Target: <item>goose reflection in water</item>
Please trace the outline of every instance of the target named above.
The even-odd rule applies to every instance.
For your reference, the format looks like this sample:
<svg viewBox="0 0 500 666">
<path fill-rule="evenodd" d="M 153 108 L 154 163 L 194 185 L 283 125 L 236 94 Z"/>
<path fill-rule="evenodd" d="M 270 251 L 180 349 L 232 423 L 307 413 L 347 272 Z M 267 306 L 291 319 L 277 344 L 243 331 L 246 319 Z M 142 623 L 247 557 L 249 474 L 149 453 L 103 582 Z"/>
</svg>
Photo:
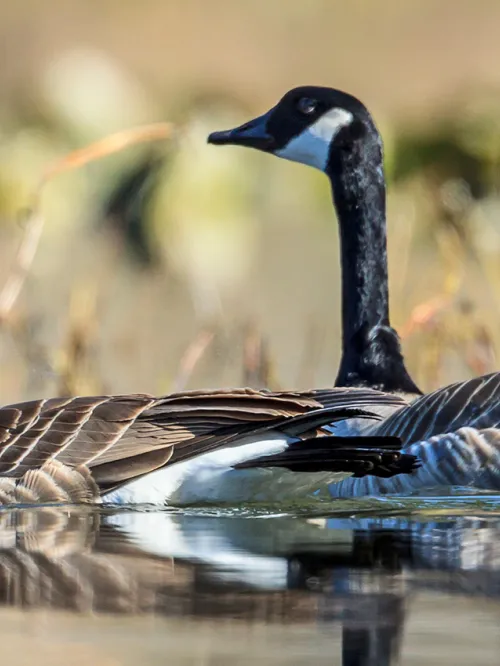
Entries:
<svg viewBox="0 0 500 666">
<path fill-rule="evenodd" d="M 478 518 L 450 517 L 439 521 L 384 518 L 302 517 L 298 516 L 192 515 L 163 512 L 141 512 L 39 508 L 6 512 L 0 516 L 0 605 L 13 609 L 66 610 L 80 617 L 89 613 L 126 616 L 155 615 L 190 623 L 202 620 L 214 626 L 213 639 L 202 647 L 209 653 L 220 648 L 219 636 L 231 618 L 237 625 L 257 628 L 265 622 L 267 638 L 289 626 L 300 627 L 302 645 L 328 645 L 329 661 L 311 659 L 311 663 L 329 663 L 358 664 L 394 664 L 405 650 L 404 629 L 414 618 L 426 619 L 430 604 L 447 609 L 449 623 L 454 623 L 454 597 L 499 599 L 500 593 L 500 518 L 491 513 Z M 184 647 L 188 654 L 196 642 L 196 630 Z M 160 629 L 162 640 L 168 640 L 169 623 Z M 422 616 L 422 598 L 428 603 Z M 8 645 L 9 636 L 2 636 L 3 643 Z M 282 637 L 284 651 L 289 639 Z"/>
</svg>

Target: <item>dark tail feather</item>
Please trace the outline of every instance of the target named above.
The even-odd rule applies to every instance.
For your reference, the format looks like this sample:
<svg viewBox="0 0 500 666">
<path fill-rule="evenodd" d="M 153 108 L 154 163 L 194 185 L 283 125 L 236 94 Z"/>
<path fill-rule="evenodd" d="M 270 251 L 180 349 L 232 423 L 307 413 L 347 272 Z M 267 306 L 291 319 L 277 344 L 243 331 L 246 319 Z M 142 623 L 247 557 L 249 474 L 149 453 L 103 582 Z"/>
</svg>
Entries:
<svg viewBox="0 0 500 666">
<path fill-rule="evenodd" d="M 305 432 L 326 426 L 338 422 L 350 419 L 358 418 L 371 419 L 376 421 L 382 418 L 379 414 L 363 409 L 356 407 L 343 406 L 343 407 L 336 406 L 336 407 L 323 408 L 311 411 L 288 419 L 280 426 L 280 430 L 292 437 L 299 437 Z M 273 424 L 270 428 L 276 427 Z"/>
<path fill-rule="evenodd" d="M 292 443 L 284 452 L 261 457 L 235 465 L 236 469 L 274 467 L 282 467 L 295 472 L 337 472 L 352 473 L 354 477 L 372 475 L 386 478 L 399 474 L 410 474 L 421 465 L 416 457 L 400 451 L 402 444 L 398 437 L 336 437 L 325 436 Z"/>
</svg>

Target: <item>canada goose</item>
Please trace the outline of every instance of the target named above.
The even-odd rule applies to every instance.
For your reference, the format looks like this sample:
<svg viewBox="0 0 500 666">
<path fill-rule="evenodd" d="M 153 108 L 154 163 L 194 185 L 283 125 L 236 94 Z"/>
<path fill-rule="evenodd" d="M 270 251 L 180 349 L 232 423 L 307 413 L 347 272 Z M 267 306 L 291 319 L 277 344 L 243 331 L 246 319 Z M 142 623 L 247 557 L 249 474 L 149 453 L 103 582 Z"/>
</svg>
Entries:
<svg viewBox="0 0 500 666">
<path fill-rule="evenodd" d="M 380 424 L 356 424 L 355 433 L 401 437 L 406 451 L 418 455 L 423 465 L 411 475 L 394 479 L 348 479 L 330 487 L 332 495 L 375 494 L 383 492 L 405 492 L 424 488 L 462 485 L 493 489 L 500 485 L 500 430 L 494 429 L 500 426 L 500 373 L 451 385 L 423 397 L 406 370 L 398 336 L 389 324 L 386 243 L 385 190 L 382 140 L 370 113 L 358 99 L 346 93 L 325 87 L 306 86 L 291 90 L 267 113 L 232 130 L 211 133 L 209 143 L 247 146 L 320 169 L 329 177 L 340 229 L 342 276 L 342 356 L 336 386 L 370 387 L 402 395 L 409 406 L 390 415 Z M 241 467 L 281 465 L 295 469 L 321 470 L 321 461 L 329 456 L 327 443 L 315 438 L 307 443 L 298 443 L 276 455 L 243 463 Z"/>
<path fill-rule="evenodd" d="M 256 488 L 260 488 L 261 497 L 269 498 L 279 494 L 266 474 L 231 470 L 234 464 L 267 452 L 278 453 L 294 441 L 313 435 L 326 423 L 365 414 L 364 405 L 387 406 L 403 404 L 399 398 L 370 390 L 328 389 L 315 391 L 274 393 L 264 390 L 236 389 L 232 390 L 193 391 L 157 398 L 147 395 L 58 398 L 28 402 L 0 408 L 0 504 L 104 501 L 122 503 L 146 502 L 162 504 L 172 498 L 184 502 L 219 498 L 221 491 L 229 499 L 258 499 Z M 353 473 L 357 475 L 409 473 L 418 464 L 412 455 L 400 454 L 398 438 L 377 438 L 362 441 L 335 439 L 336 456 L 330 456 L 328 471 Z M 228 483 L 219 483 L 229 470 L 233 472 Z"/>
</svg>

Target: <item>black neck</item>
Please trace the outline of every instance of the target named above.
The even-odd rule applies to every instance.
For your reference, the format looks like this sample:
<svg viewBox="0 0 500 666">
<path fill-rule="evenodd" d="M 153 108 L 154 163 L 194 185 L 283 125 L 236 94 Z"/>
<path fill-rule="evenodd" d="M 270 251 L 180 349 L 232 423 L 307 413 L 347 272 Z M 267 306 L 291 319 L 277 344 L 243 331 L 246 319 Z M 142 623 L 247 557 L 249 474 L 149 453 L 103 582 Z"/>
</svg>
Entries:
<svg viewBox="0 0 500 666">
<path fill-rule="evenodd" d="M 388 391 L 420 392 L 409 376 L 404 363 L 398 335 L 390 326 L 389 315 L 385 209 L 386 203 L 381 142 L 375 127 L 359 141 L 350 142 L 348 149 L 339 146 L 332 149 L 327 171 L 331 181 L 334 201 L 339 221 L 342 273 L 342 358 L 336 382 L 336 386 L 368 386 Z"/>
</svg>

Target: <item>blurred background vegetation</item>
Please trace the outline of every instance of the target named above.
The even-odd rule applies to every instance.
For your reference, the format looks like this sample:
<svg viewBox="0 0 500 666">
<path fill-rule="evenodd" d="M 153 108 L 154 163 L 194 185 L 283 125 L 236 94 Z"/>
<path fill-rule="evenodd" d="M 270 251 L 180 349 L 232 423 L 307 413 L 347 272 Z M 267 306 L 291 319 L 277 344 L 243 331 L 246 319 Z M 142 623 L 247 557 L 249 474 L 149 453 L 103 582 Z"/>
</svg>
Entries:
<svg viewBox="0 0 500 666">
<path fill-rule="evenodd" d="M 16 252 L 25 232 L 20 214 L 27 205 L 46 166 L 66 153 L 121 129 L 167 119 L 183 126 L 183 134 L 174 141 L 133 148 L 52 180 L 43 193 L 44 228 L 19 298 L 0 322 L 1 402 L 62 393 L 139 392 L 163 393 L 180 388 L 245 385 L 291 388 L 333 384 L 339 357 L 339 265 L 337 232 L 327 179 L 309 169 L 238 148 L 217 149 L 206 145 L 206 135 L 264 111 L 292 86 L 313 83 L 339 87 L 359 96 L 372 111 L 384 136 L 389 187 L 389 244 L 392 321 L 402 334 L 410 369 L 423 389 L 497 368 L 496 352 L 500 347 L 500 39 L 500 2 L 492 0 L 307 0 L 144 0 L 20 0 L 0 7 L 0 257 L 0 290 L 15 270 Z"/>
</svg>

